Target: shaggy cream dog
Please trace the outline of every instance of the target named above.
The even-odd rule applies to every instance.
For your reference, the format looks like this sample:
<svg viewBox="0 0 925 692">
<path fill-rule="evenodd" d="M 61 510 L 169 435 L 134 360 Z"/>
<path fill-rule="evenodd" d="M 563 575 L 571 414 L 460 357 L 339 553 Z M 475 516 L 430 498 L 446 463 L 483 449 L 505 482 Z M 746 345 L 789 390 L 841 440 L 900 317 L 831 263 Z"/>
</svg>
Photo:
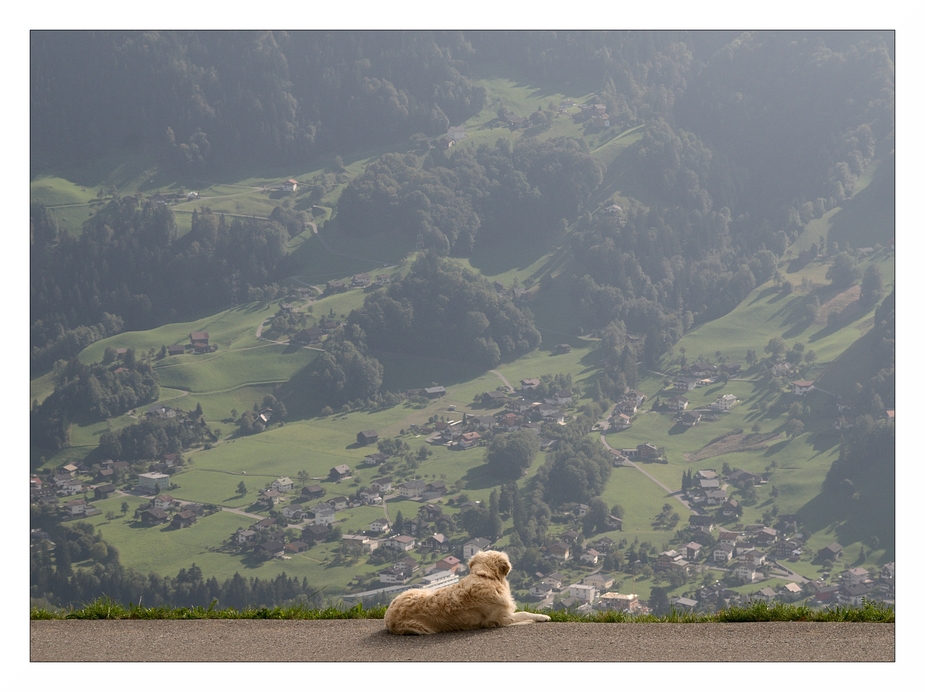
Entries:
<svg viewBox="0 0 925 692">
<path fill-rule="evenodd" d="M 505 576 L 512 570 L 507 554 L 497 551 L 482 551 L 473 556 L 468 563 L 470 574 L 455 584 L 437 590 L 413 589 L 399 594 L 390 604 L 384 618 L 387 629 L 394 634 L 430 634 L 440 632 L 511 626 L 549 621 L 550 617 L 546 615 L 515 611 L 516 607 Z"/>
</svg>

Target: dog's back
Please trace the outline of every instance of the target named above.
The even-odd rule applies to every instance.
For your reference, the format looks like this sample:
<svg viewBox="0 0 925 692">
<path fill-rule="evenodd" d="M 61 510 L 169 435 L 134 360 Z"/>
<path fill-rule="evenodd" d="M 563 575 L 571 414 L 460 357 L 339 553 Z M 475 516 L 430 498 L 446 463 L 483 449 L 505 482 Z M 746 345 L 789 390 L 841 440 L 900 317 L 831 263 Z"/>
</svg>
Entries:
<svg viewBox="0 0 925 692">
<path fill-rule="evenodd" d="M 429 634 L 438 632 L 466 630 L 506 626 L 515 610 L 515 605 L 505 581 L 490 580 L 480 576 L 468 575 L 457 584 L 433 591 L 422 589 L 413 589 L 402 593 L 393 600 L 385 614 L 385 624 L 389 631 L 396 634 Z"/>
</svg>

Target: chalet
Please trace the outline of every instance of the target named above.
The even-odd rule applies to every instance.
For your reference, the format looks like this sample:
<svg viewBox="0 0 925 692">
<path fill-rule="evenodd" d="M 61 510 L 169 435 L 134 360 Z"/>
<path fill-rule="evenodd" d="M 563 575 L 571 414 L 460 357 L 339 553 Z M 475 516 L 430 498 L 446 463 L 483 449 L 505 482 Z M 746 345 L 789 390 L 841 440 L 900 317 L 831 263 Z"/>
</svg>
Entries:
<svg viewBox="0 0 925 692">
<path fill-rule="evenodd" d="M 465 560 L 467 561 L 473 557 L 476 553 L 490 549 L 493 543 L 487 538 L 478 537 L 469 541 L 463 545 L 463 555 Z"/>
<path fill-rule="evenodd" d="M 432 399 L 441 397 L 446 395 L 446 391 L 445 387 L 441 386 L 435 386 L 424 388 L 424 395 L 428 398 Z"/>
<path fill-rule="evenodd" d="M 660 451 L 655 445 L 648 443 L 643 443 L 637 446 L 636 451 L 636 456 L 645 459 L 654 459 L 660 457 Z"/>
<path fill-rule="evenodd" d="M 297 345 L 308 345 L 320 342 L 324 334 L 323 330 L 317 326 L 313 326 L 299 331 L 291 337 L 291 342 Z"/>
<path fill-rule="evenodd" d="M 580 557 L 581 562 L 586 564 L 595 565 L 599 563 L 600 553 L 596 550 L 592 548 L 585 551 Z"/>
<path fill-rule="evenodd" d="M 271 483 L 271 488 L 281 493 L 292 491 L 294 487 L 293 481 L 288 477 L 279 477 Z"/>
<path fill-rule="evenodd" d="M 382 464 L 387 462 L 391 456 L 376 452 L 368 455 L 364 459 L 363 464 L 369 466 L 379 466 Z"/>
<path fill-rule="evenodd" d="M 316 542 L 324 540 L 330 532 L 330 528 L 329 524 L 321 523 L 314 523 L 304 527 L 302 533 L 302 539 L 313 544 Z"/>
<path fill-rule="evenodd" d="M 364 488 L 359 491 L 358 496 L 360 501 L 365 504 L 381 504 L 382 499 L 378 491 L 368 488 Z"/>
<path fill-rule="evenodd" d="M 271 489 L 265 489 L 260 491 L 258 501 L 263 503 L 271 508 L 279 504 L 283 499 L 282 494 L 275 490 Z"/>
<path fill-rule="evenodd" d="M 163 523 L 168 520 L 168 516 L 166 512 L 158 509 L 153 508 L 144 510 L 140 513 L 140 519 L 144 524 L 153 525 Z"/>
<path fill-rule="evenodd" d="M 814 389 L 814 382 L 807 380 L 799 380 L 791 382 L 791 393 L 797 396 L 803 396 L 813 389 Z"/>
<path fill-rule="evenodd" d="M 843 548 L 840 544 L 834 542 L 817 551 L 817 558 L 821 561 L 829 560 L 834 561 L 838 559 L 841 555 Z"/>
<path fill-rule="evenodd" d="M 713 548 L 713 562 L 721 565 L 729 562 L 734 556 L 734 547 L 718 545 Z"/>
<path fill-rule="evenodd" d="M 684 411 L 689 404 L 689 400 L 683 396 L 677 395 L 666 401 L 666 405 L 669 410 L 678 411 Z"/>
<path fill-rule="evenodd" d="M 364 273 L 360 273 L 352 276 L 351 281 L 351 285 L 354 287 L 367 287 L 370 283 L 370 278 L 368 274 Z"/>
<path fill-rule="evenodd" d="M 611 610 L 626 612 L 636 612 L 640 610 L 640 606 L 637 594 L 621 594 L 617 592 L 607 592 L 600 596 L 599 606 Z"/>
<path fill-rule="evenodd" d="M 190 341 L 193 347 L 196 352 L 209 351 L 209 333 L 204 331 L 196 331 L 190 333 Z"/>
<path fill-rule="evenodd" d="M 329 471 L 329 479 L 333 481 L 339 481 L 350 477 L 351 473 L 350 466 L 341 464 L 331 468 Z"/>
<path fill-rule="evenodd" d="M 702 414 L 695 412 L 685 412 L 680 418 L 681 425 L 687 427 L 692 427 L 699 423 L 702 417 Z"/>
<path fill-rule="evenodd" d="M 300 521 L 304 515 L 305 511 L 301 505 L 297 504 L 289 504 L 281 510 L 281 514 L 288 519 L 295 521 Z"/>
<path fill-rule="evenodd" d="M 401 535 L 388 538 L 381 542 L 383 546 L 400 550 L 406 552 L 410 551 L 415 547 L 416 543 L 415 539 L 410 536 Z"/>
<path fill-rule="evenodd" d="M 715 518 L 708 515 L 702 515 L 692 514 L 689 518 L 689 525 L 692 527 L 699 527 L 704 528 L 707 532 L 712 531 L 715 523 Z"/>
<path fill-rule="evenodd" d="M 435 551 L 446 551 L 451 549 L 451 543 L 442 533 L 436 533 L 422 541 L 422 547 L 428 550 Z M 458 564 L 459 562 L 458 558 L 453 557 L 452 559 Z"/>
<path fill-rule="evenodd" d="M 495 390 L 493 391 L 483 393 L 481 397 L 481 402 L 484 406 L 491 407 L 499 407 L 504 406 L 508 398 L 508 393 Z"/>
<path fill-rule="evenodd" d="M 859 584 L 870 580 L 870 575 L 867 569 L 856 567 L 843 571 L 841 577 L 842 582 L 846 584 Z"/>
<path fill-rule="evenodd" d="M 347 290 L 347 286 L 344 281 L 338 280 L 333 280 L 326 282 L 324 294 L 333 294 L 343 292 Z"/>
<path fill-rule="evenodd" d="M 555 542 L 546 549 L 546 552 L 549 556 L 558 561 L 566 561 L 570 559 L 571 555 L 571 550 L 569 545 L 563 542 Z"/>
<path fill-rule="evenodd" d="M 296 540 L 288 543 L 284 546 L 285 552 L 290 553 L 300 553 L 308 550 L 311 546 L 307 541 L 301 540 Z"/>
<path fill-rule="evenodd" d="M 362 431 L 357 434 L 357 443 L 361 445 L 365 445 L 374 444 L 378 442 L 378 433 L 374 430 L 365 430 L 367 431 Z"/>
<path fill-rule="evenodd" d="M 699 378 L 687 377 L 674 379 L 673 386 L 676 391 L 686 392 L 694 390 L 698 385 L 700 381 Z"/>
<path fill-rule="evenodd" d="M 558 406 L 562 406 L 567 404 L 571 404 L 573 400 L 573 395 L 571 390 L 565 389 L 563 390 L 558 390 L 551 393 L 543 400 L 548 404 L 553 404 Z"/>
<path fill-rule="evenodd" d="M 390 275 L 386 274 L 378 274 L 375 278 L 375 283 L 380 286 L 385 285 L 390 283 L 391 279 Z"/>
<path fill-rule="evenodd" d="M 728 498 L 723 504 L 721 508 L 721 512 L 724 517 L 738 517 L 742 515 L 743 509 L 737 500 L 730 498 Z"/>
<path fill-rule="evenodd" d="M 396 490 L 400 496 L 411 498 L 420 496 L 426 490 L 426 482 L 422 480 L 408 480 L 396 486 Z"/>
<path fill-rule="evenodd" d="M 193 512 L 189 510 L 182 510 L 174 515 L 171 521 L 171 526 L 175 528 L 185 528 L 190 526 L 195 523 L 197 519 L 197 515 Z"/>
<path fill-rule="evenodd" d="M 312 485 L 303 487 L 301 491 L 301 497 L 309 500 L 319 498 L 325 495 L 326 491 L 320 484 L 314 484 Z"/>
<path fill-rule="evenodd" d="M 172 496 L 164 494 L 156 497 L 153 502 L 153 506 L 158 509 L 166 511 L 172 508 L 177 503 Z"/>
<path fill-rule="evenodd" d="M 521 391 L 525 393 L 531 391 L 540 385 L 540 378 L 528 378 L 520 380 Z"/>
<path fill-rule="evenodd" d="M 256 550 L 259 554 L 265 557 L 282 557 L 285 551 L 285 543 L 282 541 L 273 539 L 275 540 L 267 540 L 259 545 Z"/>
<path fill-rule="evenodd" d="M 342 496 L 338 496 L 330 499 L 327 503 L 336 511 L 341 511 L 347 509 L 349 505 L 349 501 L 346 497 Z"/>
<path fill-rule="evenodd" d="M 362 552 L 371 552 L 378 548 L 379 543 L 378 539 L 371 539 L 367 536 L 351 534 L 343 534 L 341 541 L 342 545 L 344 545 L 353 548 Z"/>
<path fill-rule="evenodd" d="M 97 500 L 107 499 L 116 489 L 114 483 L 107 483 L 103 484 L 100 484 L 94 487 L 94 499 Z"/>
<path fill-rule="evenodd" d="M 372 490 L 377 491 L 381 494 L 389 493 L 392 489 L 392 481 L 391 477 L 382 477 L 371 482 L 370 487 Z"/>
<path fill-rule="evenodd" d="M 380 518 L 372 522 L 369 526 L 367 530 L 371 532 L 376 534 L 383 533 L 389 530 L 390 526 L 389 521 L 384 518 Z"/>
<path fill-rule="evenodd" d="M 393 566 L 383 570 L 378 573 L 380 583 L 393 584 L 404 584 L 408 582 L 412 576 L 410 571 L 401 567 Z"/>
<path fill-rule="evenodd" d="M 234 534 L 233 539 L 235 543 L 240 544 L 252 543 L 256 541 L 258 535 L 256 531 L 248 529 L 240 529 Z"/>
<path fill-rule="evenodd" d="M 472 447 L 477 446 L 481 443 L 481 435 L 477 432 L 469 432 L 461 434 L 458 446 L 463 449 L 468 449 Z"/>
<path fill-rule="evenodd" d="M 329 525 L 334 523 L 335 519 L 335 512 L 334 508 L 327 504 L 318 504 L 313 507 L 311 511 L 313 514 L 313 524 L 318 525 Z"/>
</svg>

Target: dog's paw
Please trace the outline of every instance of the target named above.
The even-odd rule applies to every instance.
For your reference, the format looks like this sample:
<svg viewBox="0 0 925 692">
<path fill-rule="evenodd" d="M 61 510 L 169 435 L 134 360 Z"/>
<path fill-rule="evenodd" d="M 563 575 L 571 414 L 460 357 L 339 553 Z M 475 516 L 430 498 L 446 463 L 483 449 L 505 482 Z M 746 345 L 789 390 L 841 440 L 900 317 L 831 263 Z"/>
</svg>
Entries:
<svg viewBox="0 0 925 692">
<path fill-rule="evenodd" d="M 535 621 L 538 622 L 547 622 L 551 620 L 551 617 L 547 615 L 541 614 L 536 614 L 535 617 Z"/>
</svg>

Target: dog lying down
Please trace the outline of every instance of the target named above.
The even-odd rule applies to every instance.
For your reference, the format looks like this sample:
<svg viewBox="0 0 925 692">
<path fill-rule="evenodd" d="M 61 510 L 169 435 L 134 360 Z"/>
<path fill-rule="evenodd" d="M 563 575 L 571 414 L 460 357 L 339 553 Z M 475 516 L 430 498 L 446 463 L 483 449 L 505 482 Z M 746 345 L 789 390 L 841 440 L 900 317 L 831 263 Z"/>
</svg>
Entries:
<svg viewBox="0 0 925 692">
<path fill-rule="evenodd" d="M 413 589 L 399 594 L 390 604 L 384 618 L 387 629 L 394 634 L 430 634 L 441 632 L 501 627 L 549 621 L 550 617 L 546 615 L 515 611 L 516 607 L 506 577 L 511 570 L 511 564 L 507 555 L 498 551 L 483 551 L 475 554 L 468 563 L 470 574 L 455 584 L 437 590 Z"/>
</svg>

